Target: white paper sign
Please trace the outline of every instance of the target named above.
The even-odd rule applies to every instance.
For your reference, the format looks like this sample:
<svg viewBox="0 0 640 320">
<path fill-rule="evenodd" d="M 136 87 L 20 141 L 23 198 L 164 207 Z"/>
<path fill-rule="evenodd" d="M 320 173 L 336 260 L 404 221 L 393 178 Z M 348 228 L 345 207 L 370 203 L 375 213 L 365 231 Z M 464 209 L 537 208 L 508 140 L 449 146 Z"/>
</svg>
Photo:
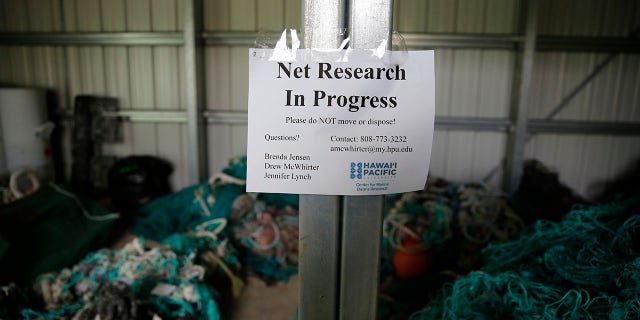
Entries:
<svg viewBox="0 0 640 320">
<path fill-rule="evenodd" d="M 427 178 L 433 135 L 434 113 L 434 51 L 410 51 L 401 65 L 386 64 L 369 50 L 351 50 L 341 62 L 320 59 L 308 50 L 299 50 L 292 61 L 272 61 L 273 49 L 249 49 L 248 164 L 247 191 L 255 192 L 342 195 L 373 195 L 423 190 Z"/>
</svg>

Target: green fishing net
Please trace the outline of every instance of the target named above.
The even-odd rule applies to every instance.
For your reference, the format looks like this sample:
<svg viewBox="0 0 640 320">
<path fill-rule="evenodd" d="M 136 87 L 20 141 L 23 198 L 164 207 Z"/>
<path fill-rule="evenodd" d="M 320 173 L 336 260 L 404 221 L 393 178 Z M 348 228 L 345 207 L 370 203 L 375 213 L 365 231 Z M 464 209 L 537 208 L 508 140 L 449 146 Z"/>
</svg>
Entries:
<svg viewBox="0 0 640 320">
<path fill-rule="evenodd" d="M 422 310 L 412 315 L 411 319 L 623 319 L 639 319 L 640 313 L 640 197 L 618 198 L 607 203 L 590 206 L 575 206 L 561 222 L 539 221 L 532 225 L 516 240 L 501 244 L 490 244 L 484 251 L 486 262 L 480 271 L 473 272 L 445 287 L 441 296 L 433 300 Z"/>
<path fill-rule="evenodd" d="M 57 270 L 70 265 L 82 258 L 86 253 L 105 244 L 118 215 L 110 212 L 93 202 L 79 198 L 56 185 L 51 184 L 38 189 L 35 193 L 0 207 L 0 286 L 13 282 L 20 284 L 28 283 L 41 273 Z"/>
<path fill-rule="evenodd" d="M 141 208 L 135 217 L 132 232 L 136 235 L 159 241 L 165 240 L 175 233 L 191 231 L 198 225 L 223 218 L 227 226 L 223 231 L 233 242 L 240 252 L 242 263 L 250 271 L 254 272 L 268 280 L 276 280 L 285 281 L 297 272 L 297 263 L 298 195 L 288 194 L 247 194 L 245 184 L 247 166 L 246 157 L 239 157 L 231 160 L 226 168 L 206 182 L 191 186 L 169 195 L 153 200 Z"/>
<path fill-rule="evenodd" d="M 175 234 L 167 239 L 163 246 L 151 248 L 145 247 L 143 239 L 136 239 L 120 250 L 103 249 L 89 254 L 75 266 L 57 272 L 40 275 L 34 286 L 45 302 L 45 310 L 23 309 L 22 316 L 26 319 L 94 319 L 107 317 L 113 319 L 135 319 L 156 317 L 159 313 L 162 319 L 191 319 L 212 320 L 221 319 L 215 299 L 216 295 L 204 280 L 206 268 L 196 263 L 196 252 L 203 250 L 224 248 L 224 242 L 217 241 L 211 237 Z"/>
</svg>

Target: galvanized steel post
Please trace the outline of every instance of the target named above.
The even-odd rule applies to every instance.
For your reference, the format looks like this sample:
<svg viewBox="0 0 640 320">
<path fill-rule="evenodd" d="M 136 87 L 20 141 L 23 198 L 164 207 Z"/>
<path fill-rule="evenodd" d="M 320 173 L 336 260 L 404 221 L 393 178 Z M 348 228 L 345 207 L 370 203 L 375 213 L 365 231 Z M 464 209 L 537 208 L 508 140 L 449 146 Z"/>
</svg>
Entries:
<svg viewBox="0 0 640 320">
<path fill-rule="evenodd" d="M 504 179 L 504 189 L 510 193 L 517 191 L 522 174 L 523 167 L 524 152 L 527 136 L 528 109 L 529 97 L 535 52 L 537 28 L 537 20 L 538 0 L 528 0 L 526 3 L 526 12 L 520 16 L 525 17 L 524 26 L 524 33 L 525 39 L 521 54 L 517 59 L 517 68 L 514 77 L 514 85 L 518 85 L 514 88 L 512 98 L 511 118 L 513 125 L 513 130 L 510 135 L 508 140 L 505 172 Z"/>
<path fill-rule="evenodd" d="M 184 51 L 185 85 L 185 99 L 187 119 L 187 146 L 189 170 L 189 179 L 190 183 L 197 183 L 206 179 L 206 174 L 204 169 L 206 160 L 205 137 L 203 124 L 204 120 L 201 114 L 200 108 L 202 99 L 201 62 L 200 64 L 201 56 L 197 49 L 199 34 L 196 32 L 200 30 L 200 20 L 198 16 L 202 11 L 196 9 L 196 6 L 201 3 L 197 0 L 184 0 L 184 41 L 183 45 Z"/>
<path fill-rule="evenodd" d="M 376 305 L 379 274 L 380 246 L 382 223 L 382 196 L 354 196 L 344 197 L 303 195 L 300 200 L 300 286 L 299 319 L 374 319 L 376 315 Z M 384 40 L 388 40 L 391 32 L 392 0 L 351 0 L 349 4 L 350 11 L 347 17 L 347 2 L 338 0 L 322 2 L 307 0 L 303 4 L 305 45 L 309 48 L 335 48 L 341 40 L 338 36 L 343 28 L 349 27 L 353 48 L 371 48 Z M 349 26 L 345 25 L 348 20 Z"/>
<path fill-rule="evenodd" d="M 340 295 L 340 319 L 376 319 L 377 297 L 379 282 L 379 272 L 383 209 L 383 201 L 382 196 L 344 196 L 342 227 L 342 237 Z M 391 39 L 393 0 L 350 0 L 349 27 L 352 47 L 358 49 L 374 49 L 385 41 L 389 49 Z"/>
<path fill-rule="evenodd" d="M 340 196 L 301 195 L 300 200 L 299 235 L 299 302 L 298 319 L 316 319 L 321 320 L 337 318 L 338 312 L 340 240 Z M 345 26 L 345 14 L 346 4 L 344 0 L 331 0 L 323 1 L 305 0 L 303 4 L 304 44 L 307 48 L 336 48 L 341 40 L 338 36 Z"/>
</svg>

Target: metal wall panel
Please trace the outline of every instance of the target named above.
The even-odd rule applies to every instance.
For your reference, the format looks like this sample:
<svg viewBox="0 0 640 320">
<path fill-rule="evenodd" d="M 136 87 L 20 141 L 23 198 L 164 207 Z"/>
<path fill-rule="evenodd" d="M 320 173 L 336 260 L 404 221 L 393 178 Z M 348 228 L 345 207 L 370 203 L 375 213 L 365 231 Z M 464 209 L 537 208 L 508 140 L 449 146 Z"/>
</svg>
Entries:
<svg viewBox="0 0 640 320">
<path fill-rule="evenodd" d="M 219 110 L 230 111 L 231 106 L 230 97 L 230 83 L 229 79 L 231 75 L 230 56 L 231 49 L 227 47 L 210 47 L 205 49 L 205 69 L 206 67 L 205 79 L 206 107 L 210 110 Z M 208 135 L 207 140 L 209 145 L 208 150 L 208 169 L 210 173 L 220 171 L 227 163 L 232 156 L 231 149 L 231 125 L 208 125 L 207 130 Z"/>
<path fill-rule="evenodd" d="M 535 119 L 604 121 L 640 121 L 640 113 L 637 106 L 640 101 L 640 56 L 614 53 L 538 52 L 536 56 L 529 112 L 529 117 Z M 533 137 L 527 144 L 525 156 L 539 159 L 557 171 L 562 181 L 578 192 L 587 197 L 596 195 L 601 182 L 618 174 L 640 156 L 640 137 L 544 134 Z M 609 1 L 585 0 L 565 2 L 542 0 L 540 10 L 539 33 L 546 35 L 563 35 L 597 37 L 625 37 L 636 31 L 640 23 L 640 3 L 632 0 L 619 0 Z"/>
<path fill-rule="evenodd" d="M 516 32 L 517 12 L 521 1 L 507 0 L 403 0 L 394 2 L 394 28 L 400 32 L 457 33 L 484 33 L 511 34 Z"/>
<path fill-rule="evenodd" d="M 640 79 L 640 55 L 618 55 L 614 54 L 614 58 L 581 90 L 568 103 L 553 119 L 560 120 L 623 121 L 632 121 L 637 120 L 637 108 Z M 536 57 L 536 68 L 534 72 L 534 93 L 529 114 L 531 118 L 542 119 L 547 118 L 561 102 L 563 98 L 567 96 L 604 60 L 609 58 L 610 54 L 572 53 L 538 53 Z"/>
<path fill-rule="evenodd" d="M 30 47 L 20 46 L 13 47 L 0 47 L 0 84 L 5 85 L 35 86 L 49 88 L 58 88 L 64 85 L 63 52 L 61 48 L 34 46 Z M 59 16 L 60 12 L 59 0 L 47 0 L 11 1 L 5 0 L 0 2 L 0 31 L 15 32 L 40 31 L 59 31 L 61 27 Z"/>
<path fill-rule="evenodd" d="M 561 179 L 577 191 L 586 196 L 594 195 L 593 188 L 599 181 L 618 173 L 640 156 L 640 138 L 611 136 L 543 135 L 534 137 L 528 144 L 526 153 L 527 157 L 538 158 L 559 171 Z M 553 119 L 558 120 L 624 121 L 640 121 L 640 113 L 637 106 L 640 102 L 640 55 L 620 55 L 613 60 L 585 86 L 575 96 Z M 529 111 L 530 118 L 544 119 L 549 117 L 551 113 L 569 93 L 591 73 L 599 62 L 605 59 L 607 55 L 586 53 L 538 53 L 534 75 L 533 95 Z"/>
<path fill-rule="evenodd" d="M 597 0 L 565 0 L 561 1 L 553 0 L 541 0 L 540 5 L 538 29 L 538 33 L 542 35 L 601 36 L 627 36 L 632 29 L 638 27 L 638 18 L 640 14 L 640 3 L 635 0 L 609 0 L 605 1 Z"/>
<path fill-rule="evenodd" d="M 0 80 L 2 84 L 45 87 L 57 91 L 60 106 L 71 106 L 73 95 L 94 93 L 119 97 L 123 109 L 172 110 L 182 108 L 184 97 L 184 81 L 183 52 L 181 47 L 108 46 L 57 47 L 52 46 L 1 46 L 0 51 Z M 53 31 L 177 31 L 182 29 L 183 2 L 179 0 L 0 0 L 0 31 L 48 32 Z M 497 118 L 508 116 L 514 60 L 514 52 L 503 50 L 436 49 L 436 115 Z M 401 32 L 441 32 L 501 34 L 516 34 L 521 1 L 505 0 L 395 0 L 394 27 Z M 565 167 L 577 164 L 561 173 L 581 192 L 587 192 L 592 180 L 609 174 L 634 155 L 624 148 L 639 149 L 637 139 L 625 137 L 546 135 L 531 140 L 527 147 L 527 155 L 541 158 L 553 166 Z M 553 118 L 561 120 L 640 121 L 640 57 L 636 55 L 620 55 L 612 58 L 610 63 Z M 580 36 L 627 36 L 640 25 L 640 2 L 633 0 L 540 0 L 538 34 Z M 475 180 L 485 176 L 484 169 L 499 166 L 505 146 L 504 133 L 437 131 L 434 140 L 431 170 L 434 175 L 457 180 Z M 610 58 L 609 54 L 568 52 L 537 52 L 535 60 L 529 116 L 536 119 L 546 118 L 562 100 L 602 62 Z M 280 30 L 285 27 L 300 28 L 301 0 L 203 0 L 203 18 L 205 31 L 239 31 Z M 205 48 L 206 109 L 245 112 L 247 103 L 247 47 L 216 47 Z M 178 187 L 187 184 L 186 133 L 183 124 L 126 123 L 125 128 L 125 143 L 106 146 L 111 154 L 149 153 L 166 157 L 177 166 L 172 182 Z M 246 153 L 246 125 L 208 125 L 209 157 L 208 171 L 213 174 L 225 166 L 229 158 Z M 586 160 L 580 157 L 586 153 L 596 158 Z M 496 186 L 500 176 L 494 176 L 491 184 Z"/>
<path fill-rule="evenodd" d="M 515 62 L 513 51 L 499 50 L 437 49 L 435 58 L 436 76 L 436 116 L 455 116 L 477 118 L 507 118 L 509 108 L 513 67 Z M 443 0 L 417 1 L 395 1 L 395 29 L 401 32 L 436 32 L 511 34 L 515 32 L 519 1 L 503 0 Z M 501 133 L 442 131 L 436 131 L 433 145 L 430 174 L 456 181 L 479 181 L 494 167 L 499 165 L 505 152 L 506 136 Z M 492 187 L 499 187 L 501 178 L 500 173 L 487 182 Z"/>
<path fill-rule="evenodd" d="M 73 97 L 80 94 L 108 95 L 118 98 L 122 109 L 174 110 L 183 108 L 184 74 L 181 48 L 169 46 L 78 46 L 56 47 L 14 47 L 0 47 L 0 80 L 4 85 L 35 86 L 51 89 L 58 95 L 60 107 L 73 107 Z M 182 0 L 147 0 L 125 1 L 95 0 L 5 0 L 0 2 L 0 31 L 51 32 L 61 31 L 72 32 L 165 31 L 178 31 L 182 29 Z M 188 184 L 188 165 L 183 146 L 185 132 L 182 124 L 124 123 L 124 143 L 105 145 L 104 153 L 122 156 L 137 154 L 148 154 L 162 157 L 172 162 L 176 168 L 170 180 L 176 189 Z M 70 157 L 70 144 L 67 138 L 64 159 L 69 173 Z"/>
<path fill-rule="evenodd" d="M 204 0 L 204 26 L 206 31 L 278 31 L 287 28 L 293 28 L 300 29 L 301 2 L 288 0 Z M 206 81 L 206 110 L 247 112 L 248 74 L 248 57 L 247 53 L 250 46 L 235 46 L 229 47 L 215 46 L 205 48 Z M 247 127 L 243 124 L 226 125 L 212 124 L 208 126 L 208 169 L 210 173 L 218 172 L 225 166 L 232 157 L 246 154 L 247 142 Z"/>
<path fill-rule="evenodd" d="M 150 110 L 170 110 L 183 109 L 183 91 L 181 49 L 176 47 L 158 47 L 142 46 L 121 47 L 115 46 L 101 47 L 71 47 L 67 49 L 70 80 L 71 98 L 77 94 L 89 94 L 112 95 L 118 97 L 122 109 Z M 64 4 L 66 31 L 178 31 L 182 29 L 181 7 L 176 0 L 148 1 L 67 1 Z M 188 184 L 188 163 L 182 153 L 184 129 L 178 124 L 124 123 L 125 143 L 105 145 L 105 153 L 120 156 L 135 154 L 145 154 L 159 156 L 173 163 L 175 170 L 170 180 L 175 188 L 180 188 Z"/>
<path fill-rule="evenodd" d="M 514 61 L 513 53 L 505 51 L 471 50 L 460 49 L 456 50 L 436 50 L 436 116 L 505 117 L 508 109 Z M 637 139 L 626 137 L 611 137 L 547 135 L 530 141 L 526 153 L 528 157 L 538 157 L 550 165 L 561 169 L 561 176 L 572 187 L 585 194 L 596 180 L 615 173 L 616 167 L 620 170 L 637 155 L 632 152 L 619 152 L 625 146 L 635 150 L 640 149 Z M 517 33 L 517 15 L 522 1 L 478 1 L 456 0 L 452 1 L 396 1 L 396 29 L 402 32 Z M 638 121 L 640 113 L 637 107 L 640 97 L 640 57 L 636 55 L 622 55 L 615 57 L 554 119 L 567 120 L 618 121 Z M 640 25 L 640 3 L 632 0 L 601 1 L 595 0 L 569 0 L 565 1 L 545 0 L 540 3 L 539 33 L 546 35 L 583 36 L 627 36 Z M 537 52 L 535 61 L 529 114 L 531 118 L 546 118 L 562 100 L 602 62 L 609 58 L 609 54 L 583 53 L 574 52 L 562 53 Z M 452 180 L 472 180 L 483 176 L 477 172 L 499 165 L 502 157 L 495 154 L 504 152 L 504 135 L 499 133 L 472 133 L 437 131 L 434 140 L 431 168 L 432 173 Z M 596 158 L 592 160 L 584 160 L 584 153 Z M 499 178 L 494 176 L 491 184 L 497 185 Z"/>
<path fill-rule="evenodd" d="M 527 144 L 526 153 L 527 157 L 534 157 L 544 162 L 557 172 L 562 181 L 584 196 L 591 197 L 596 195 L 600 191 L 601 183 L 621 173 L 632 164 L 634 160 L 640 158 L 640 138 L 636 137 L 612 136 L 600 135 L 596 136 L 558 135 L 545 134 L 536 136 Z"/>
<path fill-rule="evenodd" d="M 58 94 L 58 105 L 66 105 L 66 73 L 64 60 L 65 52 L 63 48 L 57 47 L 31 46 L 1 46 L 0 51 L 0 85 L 13 86 L 38 87 L 53 90 Z M 32 0 L 26 1 L 6 0 L 0 2 L 0 31 L 11 32 L 27 32 L 58 31 L 62 30 L 60 2 L 55 0 Z M 63 153 L 69 154 L 68 147 Z"/>
</svg>

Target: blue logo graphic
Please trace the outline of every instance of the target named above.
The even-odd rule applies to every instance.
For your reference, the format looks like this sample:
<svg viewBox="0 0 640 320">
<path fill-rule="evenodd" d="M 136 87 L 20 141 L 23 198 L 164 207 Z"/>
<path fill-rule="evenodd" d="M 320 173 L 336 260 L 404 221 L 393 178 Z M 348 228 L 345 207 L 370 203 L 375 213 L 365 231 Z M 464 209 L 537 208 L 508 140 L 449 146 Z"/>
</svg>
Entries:
<svg viewBox="0 0 640 320">
<path fill-rule="evenodd" d="M 397 162 L 351 162 L 349 175 L 351 179 L 393 179 L 397 174 L 398 166 Z"/>
<path fill-rule="evenodd" d="M 351 162 L 350 169 L 350 179 L 362 179 L 363 167 L 363 166 L 362 162 Z"/>
</svg>

